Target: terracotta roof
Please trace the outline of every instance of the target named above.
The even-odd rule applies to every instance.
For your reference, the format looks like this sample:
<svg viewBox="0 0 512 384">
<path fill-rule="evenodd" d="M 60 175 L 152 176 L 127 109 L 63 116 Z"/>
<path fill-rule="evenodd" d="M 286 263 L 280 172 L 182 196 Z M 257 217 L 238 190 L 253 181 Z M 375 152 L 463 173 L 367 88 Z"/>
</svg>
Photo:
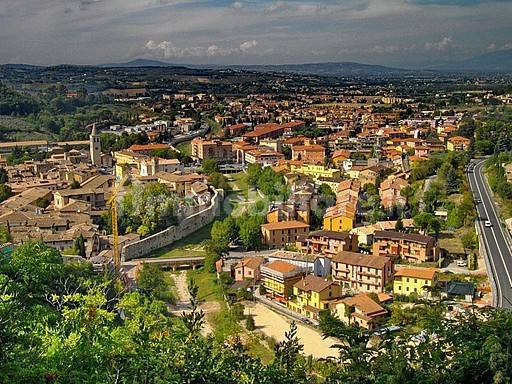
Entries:
<svg viewBox="0 0 512 384">
<path fill-rule="evenodd" d="M 285 221 L 272 223 L 262 224 L 261 227 L 266 229 L 269 230 L 290 229 L 299 228 L 309 228 L 309 225 L 302 222 L 295 220 L 291 220 L 293 221 Z"/>
<path fill-rule="evenodd" d="M 311 145 L 296 145 L 292 146 L 292 150 L 295 151 L 320 151 L 324 152 L 325 150 L 325 148 L 323 146 L 315 144 Z"/>
<path fill-rule="evenodd" d="M 339 157 L 346 158 L 346 159 L 350 158 L 350 156 L 351 152 L 349 150 L 345 150 L 341 149 L 343 150 L 337 150 L 332 154 L 331 158 L 334 159 Z"/>
<path fill-rule="evenodd" d="M 316 292 L 321 292 L 326 289 L 335 282 L 328 280 L 312 275 L 307 275 L 296 283 L 295 282 L 294 287 L 307 292 L 311 291 Z"/>
<path fill-rule="evenodd" d="M 392 299 L 392 296 L 384 292 L 381 292 L 376 295 L 381 303 L 386 302 Z"/>
<path fill-rule="evenodd" d="M 298 269 L 295 265 L 283 261 L 277 260 L 276 260 L 265 265 L 265 267 L 281 273 L 287 273 L 292 272 Z"/>
<path fill-rule="evenodd" d="M 138 151 L 147 151 L 163 149 L 170 149 L 169 145 L 156 143 L 152 143 L 154 144 L 143 144 L 145 145 L 135 144 L 133 145 L 128 148 L 129 151 L 137 152 Z"/>
<path fill-rule="evenodd" d="M 374 236 L 375 240 L 380 239 L 402 240 L 409 241 L 417 243 L 426 244 L 431 241 L 434 237 L 419 234 L 411 233 L 411 234 L 393 231 L 375 231 Z"/>
<path fill-rule="evenodd" d="M 345 251 L 342 251 L 333 256 L 332 259 L 335 262 L 366 267 L 381 269 L 392 259 L 384 256 L 366 255 L 358 253 Z"/>
<path fill-rule="evenodd" d="M 455 136 L 450 138 L 449 137 L 448 141 L 453 142 L 465 142 L 469 143 L 470 141 L 470 139 L 460 136 Z"/>
<path fill-rule="evenodd" d="M 253 256 L 249 256 L 251 257 L 246 257 L 241 260 L 236 266 L 236 267 L 240 267 L 242 266 L 247 267 L 253 269 L 258 269 L 264 261 L 264 257 Z"/>
<path fill-rule="evenodd" d="M 388 312 L 384 308 L 374 301 L 367 295 L 363 293 L 361 293 L 355 296 L 346 298 L 340 301 L 350 306 L 353 306 L 360 310 L 364 315 L 369 316 L 373 316 L 386 314 Z"/>
<path fill-rule="evenodd" d="M 401 268 L 396 271 L 395 276 L 396 277 L 400 277 L 400 276 L 416 278 L 432 280 L 434 276 L 438 270 L 434 268 Z"/>
</svg>

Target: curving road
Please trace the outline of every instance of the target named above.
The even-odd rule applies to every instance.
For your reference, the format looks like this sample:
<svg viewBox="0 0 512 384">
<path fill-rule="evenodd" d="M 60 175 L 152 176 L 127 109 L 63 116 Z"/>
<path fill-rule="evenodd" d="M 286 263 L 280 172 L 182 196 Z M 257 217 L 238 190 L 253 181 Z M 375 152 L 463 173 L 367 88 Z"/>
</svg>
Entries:
<svg viewBox="0 0 512 384">
<path fill-rule="evenodd" d="M 471 163 L 473 171 L 468 173 L 469 184 L 475 200 L 481 199 L 481 203 L 476 203 L 476 208 L 478 216 L 476 226 L 487 256 L 487 265 L 490 278 L 494 281 L 495 285 L 494 306 L 496 307 L 512 309 L 512 248 L 509 233 L 503 228 L 502 223 L 493 200 L 492 194 L 483 173 L 484 160 L 476 160 Z M 491 221 L 492 227 L 484 226 L 486 221 Z"/>
</svg>

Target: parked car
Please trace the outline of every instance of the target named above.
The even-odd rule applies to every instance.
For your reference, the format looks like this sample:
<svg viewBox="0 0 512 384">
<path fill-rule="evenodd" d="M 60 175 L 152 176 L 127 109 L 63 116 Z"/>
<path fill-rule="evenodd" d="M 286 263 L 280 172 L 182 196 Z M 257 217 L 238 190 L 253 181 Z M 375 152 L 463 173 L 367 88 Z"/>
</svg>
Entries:
<svg viewBox="0 0 512 384">
<path fill-rule="evenodd" d="M 456 265 L 459 267 L 467 267 L 468 264 L 466 260 L 457 260 Z"/>
</svg>

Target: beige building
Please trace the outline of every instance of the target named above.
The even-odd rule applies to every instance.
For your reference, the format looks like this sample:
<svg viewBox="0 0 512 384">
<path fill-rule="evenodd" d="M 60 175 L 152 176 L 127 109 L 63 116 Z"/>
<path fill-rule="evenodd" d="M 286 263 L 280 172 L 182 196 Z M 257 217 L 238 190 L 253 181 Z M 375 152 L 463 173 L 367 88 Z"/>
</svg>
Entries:
<svg viewBox="0 0 512 384">
<path fill-rule="evenodd" d="M 218 140 L 207 140 L 200 138 L 194 138 L 191 143 L 191 157 L 202 160 L 211 159 L 215 160 L 218 162 L 228 162 L 234 159 L 235 155 L 233 151 L 232 143 Z"/>
<path fill-rule="evenodd" d="M 394 268 L 394 263 L 391 258 L 383 256 L 377 256 L 361 254 L 352 252 L 342 251 L 332 257 L 331 267 L 333 279 L 341 282 L 343 288 L 358 292 L 374 292 L 376 293 L 383 292 L 387 283 L 393 280 Z"/>
<path fill-rule="evenodd" d="M 367 294 L 361 293 L 352 297 L 348 297 L 337 302 L 334 305 L 333 311 L 341 320 L 347 324 L 356 324 L 361 327 L 370 330 L 374 329 L 378 323 L 380 319 L 384 318 L 387 314 L 387 310 L 373 300 L 367 295 Z"/>
<path fill-rule="evenodd" d="M 234 273 L 235 281 L 241 281 L 246 279 L 256 281 L 260 280 L 260 268 L 264 261 L 263 257 L 259 257 L 253 256 L 255 257 L 245 257 L 236 265 L 234 269 Z"/>
<path fill-rule="evenodd" d="M 388 256 L 405 260 L 411 262 L 418 262 L 437 261 L 439 252 L 438 246 L 434 237 L 417 234 L 410 234 L 392 231 L 376 231 L 374 235 L 373 254 L 380 256 Z"/>
</svg>

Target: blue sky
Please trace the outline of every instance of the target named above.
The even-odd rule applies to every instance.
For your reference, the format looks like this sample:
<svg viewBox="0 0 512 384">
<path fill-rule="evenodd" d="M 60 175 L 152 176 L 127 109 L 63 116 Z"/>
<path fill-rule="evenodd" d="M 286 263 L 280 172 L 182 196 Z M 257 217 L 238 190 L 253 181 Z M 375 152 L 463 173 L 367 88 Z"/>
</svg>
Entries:
<svg viewBox="0 0 512 384">
<path fill-rule="evenodd" d="M 0 63 L 56 64 L 61 63 L 91 64 L 126 61 L 135 58 L 153 58 L 175 63 L 259 64 L 297 63 L 333 61 L 355 61 L 404 67 L 420 67 L 472 56 L 496 50 L 512 48 L 512 1 L 470 0 L 261 0 L 0 0 Z"/>
</svg>

